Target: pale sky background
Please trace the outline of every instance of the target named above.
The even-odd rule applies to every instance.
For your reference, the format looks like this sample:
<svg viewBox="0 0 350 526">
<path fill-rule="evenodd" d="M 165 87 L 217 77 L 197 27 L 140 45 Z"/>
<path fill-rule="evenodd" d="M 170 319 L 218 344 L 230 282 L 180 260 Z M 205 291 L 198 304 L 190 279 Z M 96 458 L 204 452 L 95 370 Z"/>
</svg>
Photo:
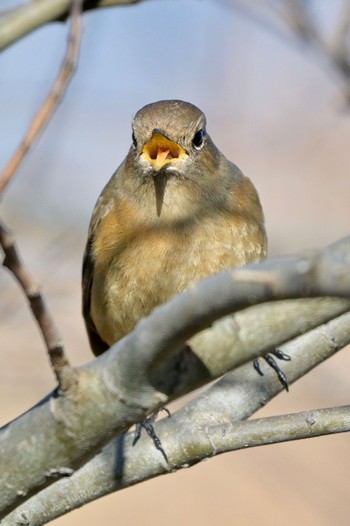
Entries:
<svg viewBox="0 0 350 526">
<path fill-rule="evenodd" d="M 100 191 L 126 154 L 131 142 L 131 117 L 144 104 L 161 99 L 180 98 L 198 105 L 207 115 L 209 133 L 219 148 L 249 176 L 257 186 L 265 212 L 271 254 L 291 253 L 306 248 L 322 246 L 349 234 L 350 184 L 350 111 L 344 107 L 341 84 L 327 64 L 301 43 L 297 43 L 280 21 L 275 19 L 272 32 L 268 25 L 254 22 L 234 7 L 231 0 L 151 0 L 136 5 L 102 10 L 84 15 L 84 32 L 79 67 L 67 93 L 52 121 L 21 167 L 1 203 L 1 217 L 14 231 L 25 261 L 41 285 L 64 339 L 69 357 L 76 366 L 92 359 L 81 317 L 80 280 L 82 254 L 91 212 Z M 349 436 L 343 435 L 227 454 L 176 474 L 151 481 L 93 503 L 55 522 L 56 526 L 135 524 L 147 526 L 210 526 L 214 524 L 246 526 L 295 526 L 349 526 L 348 452 Z M 66 49 L 67 24 L 55 23 L 37 31 L 0 54 L 0 167 L 4 166 L 52 84 Z M 20 291 L 6 271 L 0 272 L 1 363 L 0 374 L 0 423 L 15 417 L 43 397 L 55 384 L 39 334 Z M 289 394 L 282 394 L 263 410 L 263 414 L 275 414 L 348 403 L 349 353 L 342 352 L 292 386 Z M 340 19 L 341 0 L 310 0 L 315 19 L 332 39 L 336 22 Z M 240 0 L 244 6 L 282 6 L 282 0 Z M 0 10 L 18 4 L 17 0 L 0 0 Z"/>
<path fill-rule="evenodd" d="M 349 179 L 342 172 L 349 168 L 349 160 L 341 162 L 350 125 L 349 112 L 343 111 L 340 84 L 329 68 L 302 44 L 296 43 L 282 23 L 274 25 L 279 31 L 270 31 L 268 25 L 254 23 L 228 0 L 182 1 L 148 1 L 138 5 L 91 12 L 84 16 L 84 34 L 79 68 L 59 109 L 46 131 L 21 167 L 4 203 L 5 210 L 20 206 L 22 218 L 36 216 L 86 229 L 92 207 L 104 184 L 126 155 L 130 142 L 130 123 L 132 115 L 144 104 L 160 99 L 179 98 L 193 102 L 206 111 L 209 132 L 221 150 L 253 180 L 261 194 L 273 251 L 293 251 L 313 243 L 325 243 L 347 232 L 347 215 L 338 206 L 337 195 L 349 189 Z M 47 92 L 55 76 L 65 49 L 67 26 L 56 22 L 36 32 L 0 54 L 0 120 L 1 132 L 0 165 L 3 166 Z M 320 0 L 312 2 L 317 22 L 331 34 L 340 12 L 341 1 L 325 2 Z M 334 220 L 319 224 L 311 209 L 323 200 L 328 199 L 322 206 L 333 208 Z M 244 5 L 261 6 L 262 2 L 246 1 Z M 269 1 L 268 6 L 283 2 Z M 12 0 L 3 6 L 17 3 Z"/>
</svg>

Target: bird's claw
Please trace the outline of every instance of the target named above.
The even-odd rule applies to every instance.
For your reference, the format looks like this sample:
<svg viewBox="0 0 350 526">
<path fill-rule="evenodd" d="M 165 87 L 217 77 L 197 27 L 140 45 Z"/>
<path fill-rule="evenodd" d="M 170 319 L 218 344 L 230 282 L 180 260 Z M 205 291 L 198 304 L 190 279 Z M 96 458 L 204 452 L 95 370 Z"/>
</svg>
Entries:
<svg viewBox="0 0 350 526">
<path fill-rule="evenodd" d="M 160 440 L 155 431 L 153 424 L 157 417 L 160 411 L 164 410 L 170 418 L 171 414 L 167 408 L 163 407 L 155 411 L 148 417 L 141 421 L 136 424 L 136 428 L 132 445 L 134 446 L 139 440 L 141 435 L 142 429 L 144 429 L 152 440 L 154 445 L 158 451 L 162 454 L 166 462 L 168 463 L 168 458 L 162 445 Z"/>
<path fill-rule="evenodd" d="M 289 387 L 287 378 L 285 374 L 277 364 L 277 363 L 273 356 L 281 360 L 290 361 L 291 357 L 282 351 L 278 349 L 264 355 L 263 358 L 270 367 L 275 371 L 280 382 L 283 387 L 288 393 Z M 253 360 L 253 364 L 254 368 L 260 376 L 264 376 L 258 359 L 257 358 Z"/>
</svg>

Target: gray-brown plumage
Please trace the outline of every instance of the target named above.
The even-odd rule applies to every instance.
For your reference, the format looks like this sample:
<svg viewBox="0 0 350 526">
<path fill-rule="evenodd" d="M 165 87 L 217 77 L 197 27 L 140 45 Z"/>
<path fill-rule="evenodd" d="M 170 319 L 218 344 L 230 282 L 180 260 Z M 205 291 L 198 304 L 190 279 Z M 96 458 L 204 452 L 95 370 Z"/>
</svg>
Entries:
<svg viewBox="0 0 350 526">
<path fill-rule="evenodd" d="M 102 192 L 95 207 L 90 225 L 83 266 L 83 313 L 93 353 L 98 355 L 133 329 L 138 321 L 175 294 L 185 289 L 191 282 L 232 267 L 265 258 L 267 244 L 262 210 L 256 190 L 250 180 L 218 150 L 206 132 L 205 115 L 195 106 L 185 101 L 162 101 L 147 105 L 138 112 L 133 121 L 133 143 L 126 157 Z"/>
</svg>

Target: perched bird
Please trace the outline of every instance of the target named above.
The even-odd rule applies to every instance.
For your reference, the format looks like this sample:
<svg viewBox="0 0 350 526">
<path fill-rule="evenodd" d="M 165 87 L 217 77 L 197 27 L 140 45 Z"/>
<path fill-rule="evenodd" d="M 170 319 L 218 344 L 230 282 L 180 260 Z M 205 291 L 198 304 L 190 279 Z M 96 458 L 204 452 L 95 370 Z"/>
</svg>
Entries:
<svg viewBox="0 0 350 526">
<path fill-rule="evenodd" d="M 219 151 L 206 131 L 206 119 L 204 113 L 194 105 L 177 99 L 149 104 L 137 112 L 132 125 L 132 145 L 126 157 L 103 190 L 96 204 L 90 224 L 83 265 L 83 313 L 92 350 L 97 356 L 132 330 L 140 319 L 147 315 L 157 306 L 183 290 L 194 280 L 199 280 L 228 268 L 260 260 L 266 256 L 267 241 L 262 210 L 258 195 L 251 181 Z"/>
</svg>

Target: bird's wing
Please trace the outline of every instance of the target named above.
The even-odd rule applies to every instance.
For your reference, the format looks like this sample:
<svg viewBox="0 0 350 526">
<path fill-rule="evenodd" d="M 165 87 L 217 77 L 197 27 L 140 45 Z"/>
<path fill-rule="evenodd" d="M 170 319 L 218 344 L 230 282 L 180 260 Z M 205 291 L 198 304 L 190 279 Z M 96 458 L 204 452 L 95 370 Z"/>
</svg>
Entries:
<svg viewBox="0 0 350 526">
<path fill-rule="evenodd" d="M 91 317 L 90 308 L 91 310 L 91 294 L 94 275 L 94 269 L 95 265 L 93 252 L 93 248 L 96 232 L 101 221 L 108 213 L 112 207 L 113 203 L 109 192 L 104 191 L 98 200 L 95 207 L 91 220 L 88 234 L 88 238 L 83 258 L 82 277 L 82 311 L 92 351 L 96 355 L 101 354 L 110 347 L 100 336 Z"/>
</svg>

